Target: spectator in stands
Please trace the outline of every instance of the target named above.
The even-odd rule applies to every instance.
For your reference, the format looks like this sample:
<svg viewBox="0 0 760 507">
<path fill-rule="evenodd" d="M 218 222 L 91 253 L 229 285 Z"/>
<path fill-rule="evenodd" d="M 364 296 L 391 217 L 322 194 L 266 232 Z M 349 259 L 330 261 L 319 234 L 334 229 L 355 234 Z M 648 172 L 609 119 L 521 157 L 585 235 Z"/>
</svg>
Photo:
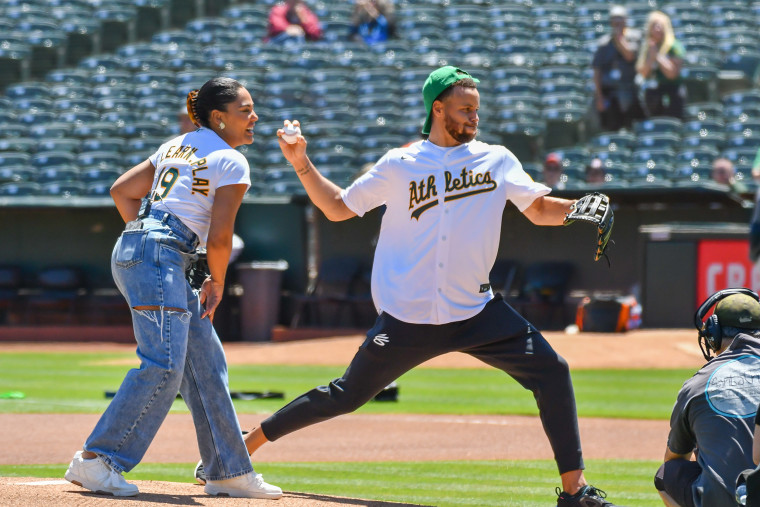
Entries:
<svg viewBox="0 0 760 507">
<path fill-rule="evenodd" d="M 609 10 L 611 32 L 600 39 L 592 62 L 595 91 L 594 95 L 595 107 L 598 113 L 601 128 L 606 131 L 615 131 L 621 128 L 631 128 L 633 121 L 641 119 L 645 116 L 639 101 L 635 63 L 641 40 L 641 34 L 639 30 L 627 26 L 628 11 L 624 6 L 614 5 Z"/>
<path fill-rule="evenodd" d="M 753 423 L 760 397 L 756 382 L 760 357 L 760 303 L 756 300 L 758 296 L 747 289 L 729 289 L 714 294 L 700 306 L 695 321 L 700 321 L 699 343 L 708 362 L 682 385 L 672 412 L 664 462 L 655 475 L 655 486 L 666 506 L 694 507 L 735 506 L 735 484 L 740 472 L 752 466 Z M 711 316 L 707 316 L 714 304 L 714 311 Z"/>
<path fill-rule="evenodd" d="M 307 40 L 312 41 L 319 40 L 322 36 L 322 31 L 318 17 L 308 7 L 302 0 L 287 0 L 274 5 L 269 12 L 267 40 L 273 42 L 290 42 L 301 43 Z"/>
<path fill-rule="evenodd" d="M 543 183 L 551 188 L 561 190 L 565 189 L 565 182 L 562 177 L 563 173 L 562 158 L 556 153 L 553 152 L 548 154 L 544 162 L 542 170 L 542 175 Z"/>
<path fill-rule="evenodd" d="M 664 12 L 654 11 L 649 15 L 646 27 L 645 39 L 641 46 L 636 66 L 637 73 L 647 82 L 644 98 L 646 113 L 650 116 L 667 116 L 679 118 L 683 118 L 686 89 L 682 82 L 681 75 L 681 68 L 685 52 L 682 44 L 675 37 L 670 18 Z"/>
<path fill-rule="evenodd" d="M 585 168 L 585 180 L 586 184 L 593 185 L 601 185 L 605 183 L 605 171 L 604 166 L 602 160 L 598 158 L 594 158 Z"/>
<path fill-rule="evenodd" d="M 747 189 L 746 185 L 736 179 L 736 170 L 734 164 L 728 158 L 719 157 L 713 161 L 711 173 L 712 181 L 729 186 L 731 190 L 737 193 L 745 193 Z"/>
<path fill-rule="evenodd" d="M 386 41 L 393 36 L 395 26 L 394 13 L 394 5 L 392 0 L 357 0 L 352 14 L 352 25 L 349 37 L 352 41 L 363 42 L 370 45 Z"/>
</svg>

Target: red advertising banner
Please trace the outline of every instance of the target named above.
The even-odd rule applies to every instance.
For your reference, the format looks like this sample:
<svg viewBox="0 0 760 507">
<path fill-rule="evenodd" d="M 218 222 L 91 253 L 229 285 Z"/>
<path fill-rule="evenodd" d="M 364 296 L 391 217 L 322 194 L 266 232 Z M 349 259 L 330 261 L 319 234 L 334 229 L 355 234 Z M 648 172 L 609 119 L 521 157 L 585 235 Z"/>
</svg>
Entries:
<svg viewBox="0 0 760 507">
<path fill-rule="evenodd" d="M 746 287 L 758 292 L 760 288 L 760 270 L 749 260 L 749 240 L 700 240 L 697 246 L 697 292 L 695 306 L 699 305 L 715 292 L 726 288 L 739 287 Z"/>
</svg>

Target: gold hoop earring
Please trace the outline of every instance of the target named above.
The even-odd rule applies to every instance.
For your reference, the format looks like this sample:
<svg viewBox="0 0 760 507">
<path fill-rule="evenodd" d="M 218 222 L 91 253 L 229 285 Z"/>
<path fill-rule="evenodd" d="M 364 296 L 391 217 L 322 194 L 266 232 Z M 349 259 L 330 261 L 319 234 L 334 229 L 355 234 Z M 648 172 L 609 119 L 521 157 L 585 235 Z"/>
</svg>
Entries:
<svg viewBox="0 0 760 507">
<path fill-rule="evenodd" d="M 220 130 L 224 130 L 226 126 L 224 122 L 222 121 L 220 121 L 219 126 Z"/>
</svg>

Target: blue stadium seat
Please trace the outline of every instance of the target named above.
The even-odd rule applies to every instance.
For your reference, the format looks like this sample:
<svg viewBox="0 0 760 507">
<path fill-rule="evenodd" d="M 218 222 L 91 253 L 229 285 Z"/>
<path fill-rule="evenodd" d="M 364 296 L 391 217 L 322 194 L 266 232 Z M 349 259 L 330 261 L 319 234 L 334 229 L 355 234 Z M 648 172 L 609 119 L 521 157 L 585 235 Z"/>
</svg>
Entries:
<svg viewBox="0 0 760 507">
<path fill-rule="evenodd" d="M 0 168 L 0 183 L 23 182 L 34 182 L 37 173 L 36 170 L 28 165 L 2 165 Z"/>
<path fill-rule="evenodd" d="M 28 153 L 24 152 L 19 152 L 5 151 L 0 153 L 0 167 L 7 166 L 29 166 L 31 163 L 31 157 Z"/>
<path fill-rule="evenodd" d="M 17 137 L 13 138 L 4 138 L 0 137 L 0 152 L 23 152 L 30 153 L 35 150 L 36 140 L 27 137 L 21 138 Z"/>
<path fill-rule="evenodd" d="M 101 22 L 101 34 L 100 47 L 102 51 L 107 52 L 112 51 L 122 45 L 134 40 L 136 31 L 136 25 L 137 11 L 135 7 L 130 5 L 123 5 L 111 7 L 106 5 L 94 11 L 94 18 Z"/>
<path fill-rule="evenodd" d="M 682 123 L 679 119 L 668 117 L 654 117 L 636 122 L 634 126 L 634 131 L 637 135 L 643 133 L 679 133 L 682 128 Z"/>
<path fill-rule="evenodd" d="M 85 84 L 89 81 L 90 73 L 83 69 L 71 68 L 61 68 L 52 70 L 45 76 L 45 81 L 51 83 L 80 84 Z"/>
<path fill-rule="evenodd" d="M 44 99 L 51 99 L 53 98 L 48 84 L 40 81 L 30 81 L 9 85 L 5 90 L 5 96 L 15 101 L 15 99 L 27 98 Z"/>
<path fill-rule="evenodd" d="M 71 132 L 72 128 L 70 124 L 56 122 L 58 123 L 43 124 L 31 125 L 28 131 L 29 137 L 36 139 L 51 138 L 60 138 L 68 136 Z"/>
<path fill-rule="evenodd" d="M 704 147 L 720 149 L 725 145 L 726 137 L 723 132 L 712 132 L 704 130 L 706 131 L 691 133 L 686 133 L 682 136 L 680 144 L 681 144 L 682 148 L 695 148 Z"/>
<path fill-rule="evenodd" d="M 589 141 L 589 146 L 596 148 L 604 148 L 610 151 L 614 151 L 618 149 L 632 149 L 636 141 L 636 135 L 630 132 L 623 131 L 615 132 L 602 132 L 592 137 Z"/>
<path fill-rule="evenodd" d="M 46 196 L 56 196 L 66 198 L 83 195 L 86 193 L 86 187 L 84 183 L 78 181 L 68 180 L 62 181 L 51 181 L 40 184 L 39 195 Z"/>
<path fill-rule="evenodd" d="M 745 148 L 747 147 L 740 147 L 736 148 L 728 148 L 723 150 L 720 154 L 721 157 L 727 158 L 737 165 L 746 166 L 752 166 L 757 153 L 757 149 L 753 147 Z"/>
<path fill-rule="evenodd" d="M 93 111 L 71 110 L 66 111 L 62 111 L 59 113 L 50 113 L 60 121 L 68 123 L 73 123 L 94 122 L 99 120 L 99 114 Z"/>
<path fill-rule="evenodd" d="M 64 153 L 71 153 L 71 154 L 79 152 L 81 145 L 81 140 L 77 138 L 63 137 L 58 138 L 43 138 L 36 142 L 36 152 L 44 153 L 46 152 L 53 153 L 57 152 Z"/>
<path fill-rule="evenodd" d="M 80 148 L 81 152 L 98 152 L 119 153 L 124 150 L 126 143 L 124 139 L 116 137 L 114 138 L 90 138 L 82 140 Z"/>
<path fill-rule="evenodd" d="M 143 121 L 127 124 L 118 128 L 118 134 L 123 137 L 130 138 L 140 137 L 147 138 L 156 138 L 167 134 L 167 127 L 160 123 Z M 158 144 L 154 147 L 157 148 Z"/>
<path fill-rule="evenodd" d="M 124 60 L 114 55 L 102 54 L 104 55 L 97 55 L 84 58 L 77 64 L 78 68 L 87 69 L 100 72 L 108 72 L 116 70 L 125 69 Z"/>
<path fill-rule="evenodd" d="M 74 125 L 71 134 L 82 139 L 93 137 L 110 137 L 117 136 L 120 131 L 119 125 L 107 122 L 101 121 L 83 124 L 78 124 Z"/>
<path fill-rule="evenodd" d="M 690 102 L 685 105 L 685 111 L 684 120 L 722 120 L 724 116 L 724 107 L 722 103 L 717 101 L 707 102 Z"/>
<path fill-rule="evenodd" d="M 136 85 L 145 84 L 167 85 L 174 84 L 177 73 L 165 70 L 146 70 L 148 71 L 143 71 L 132 74 L 132 83 Z"/>
<path fill-rule="evenodd" d="M 66 34 L 67 40 L 66 54 L 65 56 L 67 65 L 75 65 L 83 58 L 98 51 L 101 34 L 101 24 L 98 20 L 93 18 L 89 13 L 71 12 L 66 12 L 59 21 L 59 25 L 62 31 Z"/>
<path fill-rule="evenodd" d="M 0 196 L 32 196 L 39 195 L 40 191 L 40 186 L 38 183 L 29 181 L 19 181 L 8 183 L 0 184 Z"/>
<path fill-rule="evenodd" d="M 682 66 L 681 77 L 686 87 L 688 100 L 691 102 L 710 102 L 716 100 L 718 96 L 718 78 L 719 72 L 717 67 L 705 65 L 694 65 L 688 64 Z"/>
<path fill-rule="evenodd" d="M 122 174 L 121 170 L 117 168 L 86 167 L 85 167 L 83 167 L 79 172 L 78 179 L 85 183 L 89 183 L 104 182 L 108 181 L 112 183 Z"/>
</svg>

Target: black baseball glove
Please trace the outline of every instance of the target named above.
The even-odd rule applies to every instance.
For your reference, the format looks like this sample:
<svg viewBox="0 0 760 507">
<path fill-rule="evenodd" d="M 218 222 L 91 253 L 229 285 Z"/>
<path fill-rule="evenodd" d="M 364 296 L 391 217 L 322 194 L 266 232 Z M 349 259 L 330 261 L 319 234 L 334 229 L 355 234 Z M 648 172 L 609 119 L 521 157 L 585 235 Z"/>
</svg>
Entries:
<svg viewBox="0 0 760 507">
<path fill-rule="evenodd" d="M 571 210 L 566 216 L 564 220 L 564 226 L 577 221 L 581 221 L 593 224 L 597 227 L 597 246 L 594 259 L 597 262 L 603 255 L 609 261 L 606 251 L 613 227 L 614 215 L 607 195 L 595 192 L 579 199 L 572 205 Z"/>
<path fill-rule="evenodd" d="M 200 290 L 203 283 L 209 275 L 209 270 L 206 253 L 205 249 L 200 249 L 195 252 L 197 254 L 197 258 L 195 261 L 191 262 L 186 272 L 187 279 L 193 289 Z"/>
</svg>

